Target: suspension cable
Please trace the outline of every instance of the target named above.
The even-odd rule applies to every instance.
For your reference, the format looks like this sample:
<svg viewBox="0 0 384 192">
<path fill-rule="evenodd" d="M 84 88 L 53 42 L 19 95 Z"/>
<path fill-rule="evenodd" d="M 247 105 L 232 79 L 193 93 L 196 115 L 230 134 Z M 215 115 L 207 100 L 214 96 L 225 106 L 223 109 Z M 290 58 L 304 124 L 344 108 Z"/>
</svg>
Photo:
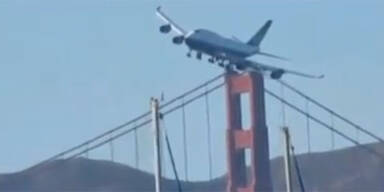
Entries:
<svg viewBox="0 0 384 192">
<path fill-rule="evenodd" d="M 186 100 L 180 104 L 175 106 L 174 107 L 163 112 L 162 111 L 162 116 L 164 117 L 169 114 L 183 107 L 188 105 L 193 102 L 203 97 L 204 97 L 205 94 L 208 94 L 213 92 L 217 90 L 225 85 L 225 82 L 223 82 L 219 84 L 211 88 L 210 88 L 204 92 L 197 95 L 187 100 Z"/>
<path fill-rule="evenodd" d="M 42 165 L 47 163 L 58 159 L 63 157 L 68 154 L 85 147 L 88 149 L 82 151 L 90 151 L 87 146 L 88 146 L 92 143 L 104 137 L 125 127 L 146 117 L 150 115 L 152 113 L 149 111 L 129 121 L 119 125 L 114 128 L 113 128 L 82 143 L 52 156 L 29 168 L 30 169 L 34 169 Z M 159 109 L 164 108 L 173 103 L 181 98 L 182 98 L 197 91 L 202 88 L 207 84 L 209 84 L 213 83 L 219 79 L 224 76 L 225 73 L 223 73 L 219 75 L 194 88 L 188 91 L 166 103 L 160 106 Z M 166 112 L 170 113 L 178 108 L 180 106 L 172 108 L 172 109 Z M 193 101 L 192 99 L 188 103 Z M 195 97 L 195 99 L 199 99 Z"/>
<path fill-rule="evenodd" d="M 281 103 L 281 107 L 282 119 L 282 127 L 286 127 L 286 122 L 287 124 L 286 120 L 285 105 L 282 101 Z M 281 94 L 281 98 L 285 98 L 284 87 L 282 83 L 280 89 Z"/>
<path fill-rule="evenodd" d="M 207 140 L 208 152 L 208 156 L 209 174 L 209 180 L 212 180 L 212 160 L 211 137 L 211 131 L 210 114 L 209 98 L 208 91 L 207 93 L 208 89 L 206 86 L 205 95 L 205 104 L 206 114 L 207 132 Z"/>
<path fill-rule="evenodd" d="M 183 141 L 183 145 L 184 163 L 184 168 L 185 178 L 187 182 L 188 180 L 188 157 L 187 144 L 186 121 L 185 112 L 185 108 L 184 99 L 182 99 L 182 105 L 181 109 L 182 113 L 182 131 L 183 137 L 182 135 Z"/>
<path fill-rule="evenodd" d="M 111 141 L 121 137 L 127 134 L 132 132 L 136 129 L 138 129 L 150 123 L 151 123 L 151 119 L 149 119 L 137 125 L 130 129 L 128 129 L 105 140 L 91 146 L 87 149 L 81 151 L 72 155 L 65 159 L 68 160 L 69 160 L 77 157 L 87 152 L 95 149 Z"/>
<path fill-rule="evenodd" d="M 346 118 L 335 112 L 329 108 L 310 97 L 305 94 L 287 83 L 281 80 L 278 81 L 283 84 L 286 87 L 294 92 L 310 101 L 312 103 L 316 105 L 326 111 L 332 114 L 336 117 L 342 120 L 348 124 L 352 126 L 362 132 L 366 134 L 380 142 L 384 142 L 384 140 L 378 136 L 369 131 L 354 123 L 350 120 Z"/>
<path fill-rule="evenodd" d="M 297 175 L 301 192 L 305 192 L 305 188 L 302 175 L 299 165 L 294 149 L 294 146 L 291 146 L 292 155 L 294 162 L 294 164 Z"/>
<path fill-rule="evenodd" d="M 89 153 L 88 151 L 85 155 L 88 160 L 89 157 Z M 88 149 L 89 145 L 90 144 L 86 144 L 86 148 Z"/>
<path fill-rule="evenodd" d="M 137 125 L 130 129 L 124 131 L 110 138 L 96 144 L 90 145 L 93 143 L 110 134 L 122 129 L 131 124 L 145 118 L 152 113 L 149 111 L 129 121 L 119 125 L 113 128 L 82 143 L 50 157 L 30 167 L 29 170 L 32 170 L 40 167 L 60 158 L 62 158 L 69 154 L 78 150 L 84 147 L 86 148 L 70 156 L 59 162 L 66 162 L 66 161 L 77 157 L 84 154 L 88 157 L 89 151 L 93 150 L 101 146 L 106 144 L 111 141 L 131 132 L 151 122 L 151 120 L 147 120 Z M 183 94 L 160 106 L 160 109 L 164 108 L 173 103 L 181 98 L 183 98 L 188 95 L 199 90 L 207 85 L 215 82 L 219 79 L 224 76 L 225 73 L 223 73 L 209 80 L 195 88 L 188 91 Z M 178 105 L 166 111 L 163 115 L 171 113 L 176 110 L 189 104 L 198 99 L 202 97 L 206 93 L 200 94 L 187 101 L 180 105 Z M 216 90 L 224 85 L 224 83 L 220 83 L 222 84 L 216 86 L 208 91 L 208 93 Z M 137 166 L 139 165 L 137 162 Z"/>
<path fill-rule="evenodd" d="M 202 97 L 206 94 L 206 92 L 209 93 L 213 92 L 225 85 L 224 81 L 223 83 L 221 83 L 211 88 L 207 91 L 197 95 L 194 97 L 190 99 L 185 101 L 181 104 L 177 105 L 174 107 L 170 109 L 165 111 L 164 113 L 163 111 L 163 115 L 165 116 L 183 107 L 184 106 L 186 106 L 191 103 L 195 101 L 196 100 L 200 99 Z"/>
<path fill-rule="evenodd" d="M 383 160 L 384 160 L 384 156 L 378 152 L 365 145 L 360 144 L 359 142 L 343 133 L 333 128 L 329 125 L 317 118 L 311 115 L 306 113 L 306 112 L 292 104 L 285 100 L 279 97 L 279 96 L 272 92 L 264 88 L 264 90 L 266 93 L 274 98 L 283 102 L 289 107 L 302 114 L 303 115 L 308 115 L 309 118 L 313 121 L 334 132 L 338 135 L 349 141 L 357 146 L 361 147 L 367 151 L 375 155 Z"/>
<path fill-rule="evenodd" d="M 139 159 L 140 159 L 139 153 L 139 149 L 138 134 L 137 129 L 135 129 L 134 132 L 134 139 L 135 155 L 135 168 L 138 169 L 139 167 L 139 161 L 140 163 Z M 133 125 L 136 126 L 136 123 Z"/>
<path fill-rule="evenodd" d="M 110 149 L 110 153 L 111 161 L 114 162 L 114 147 L 113 140 L 111 140 L 109 141 Z M 113 137 L 113 134 L 110 134 L 111 137 Z M 89 151 L 85 152 L 88 153 L 88 152 Z"/>
<path fill-rule="evenodd" d="M 309 113 L 310 115 L 309 106 L 309 102 L 306 98 L 306 107 L 305 105 L 306 113 L 306 129 L 307 139 L 308 153 L 312 152 L 311 151 L 311 145 L 310 134 L 311 136 L 310 129 L 310 124 Z"/>
<path fill-rule="evenodd" d="M 57 162 L 57 164 L 54 164 L 56 166 L 52 166 L 53 164 L 48 164 L 47 162 L 43 162 L 36 165 L 28 169 L 31 170 L 36 169 L 36 168 L 44 166 L 49 166 L 42 170 L 46 171 L 45 172 L 57 166 L 60 166 L 69 161 L 87 153 L 88 152 L 100 147 L 110 142 L 111 141 L 121 137 L 132 132 L 136 129 L 138 129 L 150 123 L 151 123 L 151 119 L 150 119 L 135 126 L 130 129 L 126 130 L 125 131 L 113 136 L 98 143 L 88 147 L 85 149 L 66 158 L 62 160 Z"/>
<path fill-rule="evenodd" d="M 159 109 L 162 109 L 170 105 L 178 100 L 180 100 L 186 97 L 186 96 L 191 94 L 205 87 L 206 85 L 211 84 L 215 82 L 225 75 L 225 73 L 223 73 L 207 81 L 192 89 L 180 95 L 165 103 L 164 104 L 159 106 Z"/>
<path fill-rule="evenodd" d="M 168 152 L 170 159 L 172 167 L 173 172 L 177 183 L 178 192 L 182 192 L 182 188 L 180 179 L 179 178 L 176 165 L 174 156 L 172 150 L 169 138 L 166 127 L 165 126 L 165 121 L 163 116 L 162 114 L 160 119 L 162 120 L 163 127 L 162 129 L 165 136 L 166 145 L 168 150 Z"/>
<path fill-rule="evenodd" d="M 335 136 L 333 131 L 331 131 L 331 145 L 333 151 L 335 148 Z M 331 127 L 334 128 L 335 128 L 334 116 L 331 112 Z"/>
<path fill-rule="evenodd" d="M 107 131 L 82 143 L 71 148 L 55 155 L 37 164 L 30 168 L 31 169 L 37 168 L 38 167 L 43 164 L 50 162 L 66 155 L 81 148 L 91 144 L 92 143 L 106 136 L 123 128 L 131 124 L 144 118 L 149 115 L 150 115 L 150 112 L 147 112 L 125 123 L 119 125 L 114 128 Z M 83 151 L 91 151 L 87 149 Z"/>
</svg>

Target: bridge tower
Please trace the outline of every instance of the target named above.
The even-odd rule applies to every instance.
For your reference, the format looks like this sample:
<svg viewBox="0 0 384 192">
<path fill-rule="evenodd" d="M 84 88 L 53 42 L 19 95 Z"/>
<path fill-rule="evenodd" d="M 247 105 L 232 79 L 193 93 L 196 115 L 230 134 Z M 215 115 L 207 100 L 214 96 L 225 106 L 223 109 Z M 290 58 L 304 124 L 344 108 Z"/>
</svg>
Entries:
<svg viewBox="0 0 384 192">
<path fill-rule="evenodd" d="M 227 167 L 228 171 L 227 184 L 227 192 L 241 192 L 272 191 L 272 187 L 270 173 L 268 139 L 268 130 L 266 125 L 264 91 L 264 82 L 263 77 L 260 73 L 254 72 L 239 74 L 228 70 L 225 78 L 226 82 L 227 117 Z M 243 94 L 248 95 L 250 116 L 250 127 L 243 127 L 241 110 L 242 112 L 241 95 Z M 247 171 L 246 161 L 250 162 L 249 170 Z M 246 151 L 250 153 L 246 156 Z M 246 160 L 247 157 L 251 159 Z"/>
</svg>

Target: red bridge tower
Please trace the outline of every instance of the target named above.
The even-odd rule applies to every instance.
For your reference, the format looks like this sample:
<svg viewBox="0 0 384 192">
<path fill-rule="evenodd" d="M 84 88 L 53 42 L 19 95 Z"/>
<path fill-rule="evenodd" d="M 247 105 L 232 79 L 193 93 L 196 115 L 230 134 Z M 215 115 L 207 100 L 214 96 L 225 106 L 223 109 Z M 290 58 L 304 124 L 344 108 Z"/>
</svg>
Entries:
<svg viewBox="0 0 384 192">
<path fill-rule="evenodd" d="M 227 192 L 241 192 L 272 191 L 272 187 L 270 173 L 268 139 L 268 130 L 266 126 L 264 92 L 264 83 L 263 76 L 256 72 L 242 74 L 238 74 L 234 72 L 228 71 L 226 78 L 227 116 L 227 157 L 228 173 Z M 249 94 L 250 120 L 250 127 L 243 127 L 242 123 L 241 94 Z M 251 158 L 247 160 L 250 164 L 249 171 L 247 171 L 246 158 Z M 250 151 L 250 156 L 246 157 L 246 150 Z"/>
</svg>

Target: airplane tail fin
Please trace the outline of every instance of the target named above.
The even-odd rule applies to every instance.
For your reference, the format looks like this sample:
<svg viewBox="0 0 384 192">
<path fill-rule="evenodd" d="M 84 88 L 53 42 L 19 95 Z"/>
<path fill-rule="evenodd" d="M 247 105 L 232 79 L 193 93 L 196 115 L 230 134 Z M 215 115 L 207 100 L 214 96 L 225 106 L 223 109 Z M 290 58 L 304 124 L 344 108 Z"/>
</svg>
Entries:
<svg viewBox="0 0 384 192">
<path fill-rule="evenodd" d="M 258 47 L 263 39 L 264 39 L 265 36 L 272 23 L 272 20 L 268 20 L 264 25 L 247 43 L 249 45 L 250 45 Z"/>
</svg>

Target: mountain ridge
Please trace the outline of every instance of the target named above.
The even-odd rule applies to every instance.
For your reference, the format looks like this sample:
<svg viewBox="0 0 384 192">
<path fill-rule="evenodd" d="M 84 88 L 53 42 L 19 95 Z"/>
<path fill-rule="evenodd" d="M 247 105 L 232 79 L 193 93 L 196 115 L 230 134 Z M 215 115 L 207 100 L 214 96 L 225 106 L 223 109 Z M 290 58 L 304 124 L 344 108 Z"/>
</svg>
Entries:
<svg viewBox="0 0 384 192">
<path fill-rule="evenodd" d="M 102 160 L 94 160 L 82 158 L 69 160 L 57 160 L 37 168 L 29 168 L 16 173 L 0 174 L 0 190 L 5 191 L 111 191 L 154 191 L 154 177 L 150 174 L 123 164 Z M 301 169 L 305 187 L 307 191 L 384 191 L 384 160 L 360 147 L 351 147 L 328 152 L 320 152 L 296 155 Z M 225 191 L 226 187 L 226 179 L 225 175 L 209 181 L 201 181 L 191 182 L 181 181 L 183 189 L 183 191 L 199 192 L 208 191 Z M 285 190 L 283 162 L 281 156 L 271 160 L 271 172 L 274 190 L 279 191 Z M 176 181 L 169 179 L 163 179 L 164 191 L 177 191 L 177 186 Z M 365 145 L 384 155 L 384 144 L 380 143 L 375 143 Z M 294 173 L 294 190 L 299 190 L 298 186 L 297 177 Z"/>
</svg>

